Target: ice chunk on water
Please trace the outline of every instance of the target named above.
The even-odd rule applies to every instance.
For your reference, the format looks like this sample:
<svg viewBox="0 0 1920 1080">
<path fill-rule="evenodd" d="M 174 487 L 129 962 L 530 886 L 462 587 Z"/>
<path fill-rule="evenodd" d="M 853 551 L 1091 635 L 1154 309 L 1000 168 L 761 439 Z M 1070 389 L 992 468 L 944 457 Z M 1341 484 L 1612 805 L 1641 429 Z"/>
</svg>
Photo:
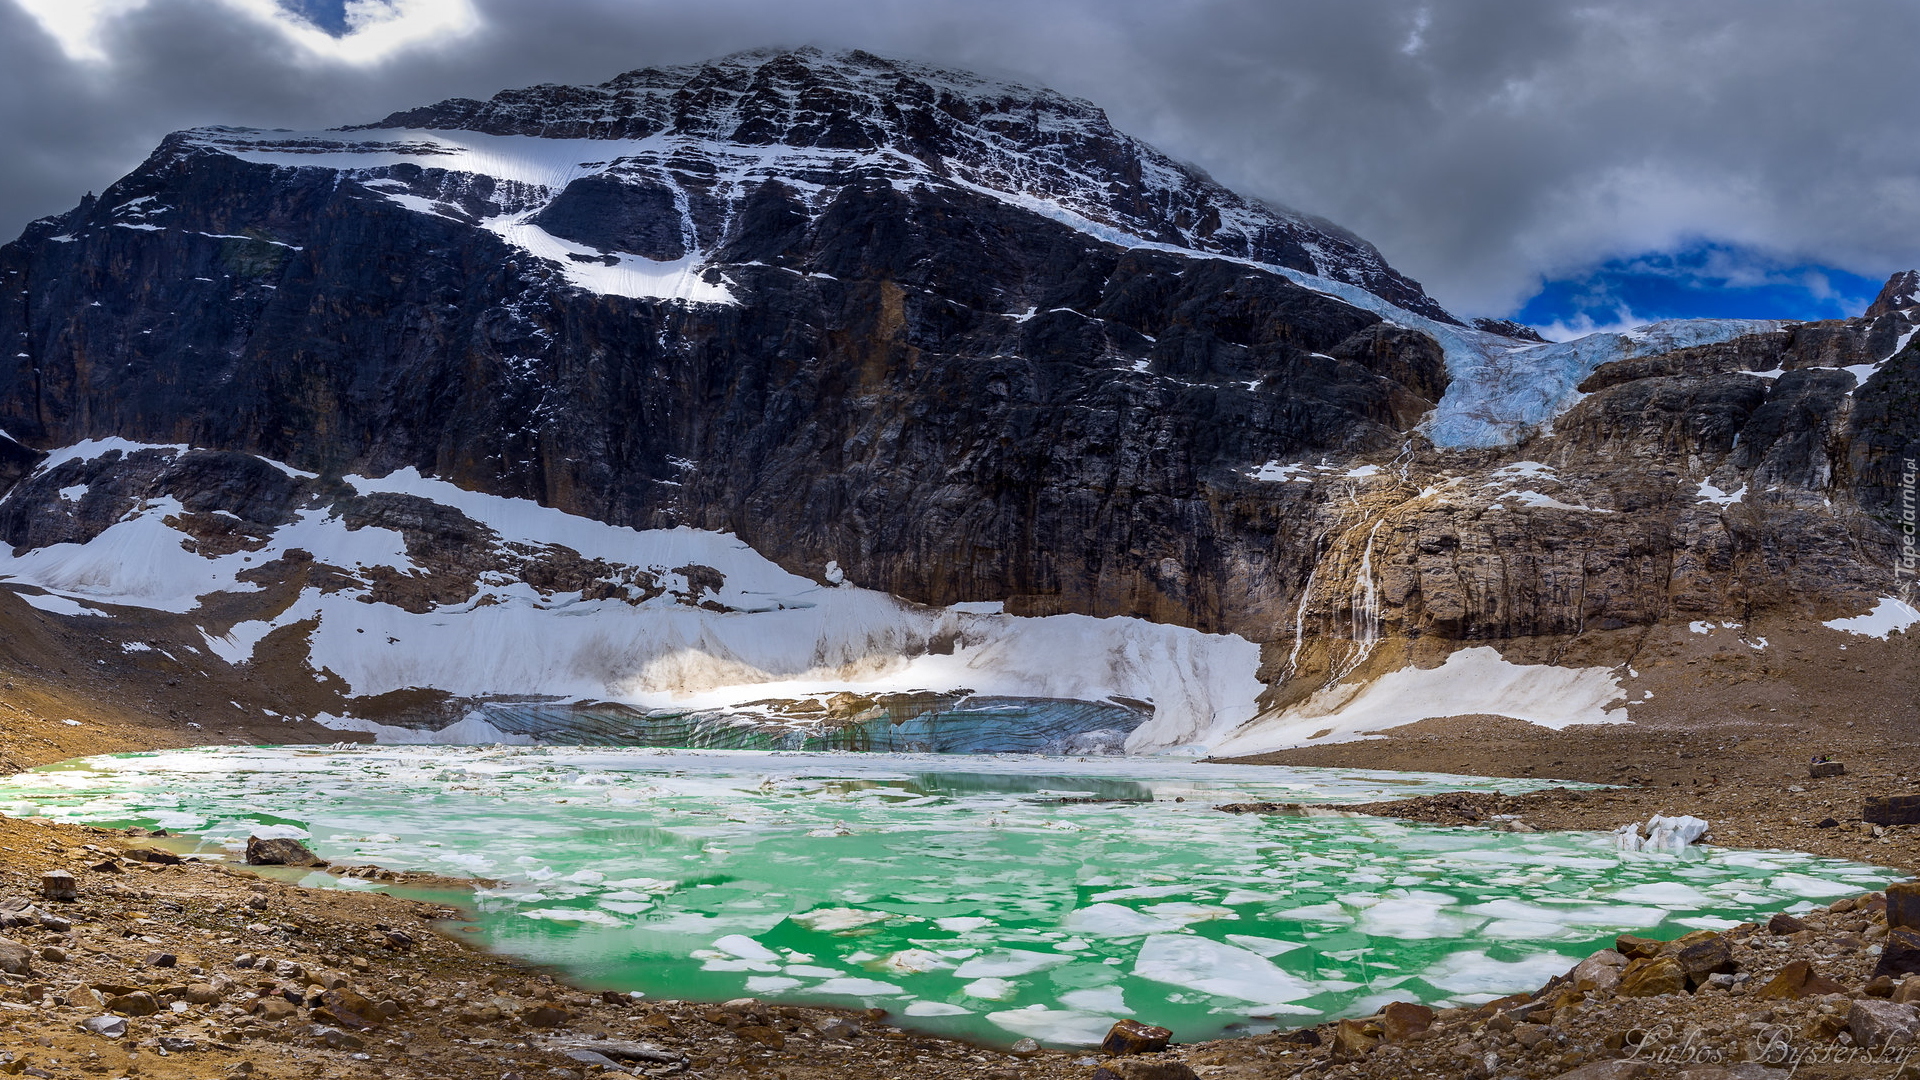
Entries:
<svg viewBox="0 0 1920 1080">
<path fill-rule="evenodd" d="M 1304 943 L 1282 941 L 1275 939 L 1236 934 L 1228 934 L 1225 939 L 1234 944 L 1265 957 L 1272 957 L 1304 947 Z"/>
<path fill-rule="evenodd" d="M 1709 831 L 1709 823 L 1702 819 L 1685 815 L 1670 817 L 1655 815 L 1647 823 L 1647 836 L 1641 850 L 1679 854 Z"/>
<path fill-rule="evenodd" d="M 1302 907 L 1274 913 L 1267 917 L 1271 919 L 1309 922 L 1347 924 L 1353 922 L 1353 916 L 1337 903 L 1328 902 L 1321 904 Z"/>
<path fill-rule="evenodd" d="M 1013 983 L 1003 978 L 982 978 L 968 984 L 962 988 L 962 992 L 968 996 L 984 1000 L 1009 1000 L 1017 994 L 1019 988 Z"/>
<path fill-rule="evenodd" d="M 1175 885 L 1143 886 L 1115 889 L 1093 895 L 1090 899 L 1095 902 L 1103 902 L 1121 899 L 1155 898 L 1192 893 L 1196 891 L 1193 885 L 1186 884 Z"/>
<path fill-rule="evenodd" d="M 823 994 L 861 997 L 898 995 L 906 993 L 900 986 L 871 979 L 846 977 L 827 980 L 812 989 L 816 992 Z"/>
<path fill-rule="evenodd" d="M 880 962 L 882 968 L 891 973 L 901 975 L 920 974 L 953 966 L 937 954 L 928 950 L 915 948 L 897 951 Z"/>
<path fill-rule="evenodd" d="M 1132 974 L 1153 981 L 1192 988 L 1212 995 L 1256 1002 L 1287 1002 L 1316 993 L 1315 986 L 1282 970 L 1253 951 L 1195 936 L 1165 934 L 1152 936 L 1143 943 Z"/>
<path fill-rule="evenodd" d="M 1153 917 L 1117 904 L 1097 903 L 1070 913 L 1064 924 L 1069 931 L 1103 937 L 1127 937 L 1174 931 L 1181 928 L 1182 924 L 1178 919 Z"/>
<path fill-rule="evenodd" d="M 960 916 L 935 919 L 934 924 L 942 929 L 957 933 L 966 933 L 993 925 L 993 919 L 975 916 Z"/>
<path fill-rule="evenodd" d="M 1050 1044 L 1070 1046 L 1098 1046 L 1115 1022 L 1116 1017 L 1073 1010 L 1056 1010 L 1035 1007 L 1026 1009 L 989 1013 L 987 1019 L 1001 1028 Z"/>
<path fill-rule="evenodd" d="M 1057 954 L 1007 949 L 994 952 L 968 959 L 954 973 L 955 977 L 972 979 L 1013 977 L 1049 969 L 1070 962 L 1072 957 Z"/>
<path fill-rule="evenodd" d="M 1076 1009 L 1099 1013 L 1123 1014 L 1128 1011 L 1124 999 L 1123 992 L 1118 986 L 1104 986 L 1071 991 L 1060 996 L 1061 1003 Z"/>
<path fill-rule="evenodd" d="M 1659 906 L 1665 908 L 1701 908 L 1711 906 L 1712 902 L 1705 894 L 1692 886 L 1677 882 L 1649 882 L 1614 891 L 1611 896 L 1616 899 Z"/>
<path fill-rule="evenodd" d="M 810 930 L 818 932 L 834 932 L 856 928 L 885 920 L 891 917 L 890 913 L 852 908 L 825 908 L 790 916 L 792 921 Z"/>
<path fill-rule="evenodd" d="M 1568 957 L 1555 953 L 1543 953 L 1512 962 L 1491 959 L 1485 951 L 1467 950 L 1448 955 L 1418 976 L 1431 985 L 1461 995 L 1485 994 L 1498 996 L 1536 988 L 1548 980 L 1568 970 Z"/>
<path fill-rule="evenodd" d="M 1240 918 L 1238 914 L 1224 907 L 1186 902 L 1170 902 L 1147 906 L 1145 910 L 1158 917 L 1175 920 L 1185 923 L 1220 920 L 1236 920 Z"/>
<path fill-rule="evenodd" d="M 1496 940 L 1542 940 L 1577 936 L 1576 932 L 1560 923 L 1522 920 L 1498 920 L 1488 924 L 1479 931 L 1479 936 Z"/>
<path fill-rule="evenodd" d="M 249 825 L 249 835 L 263 839 L 279 839 L 284 838 L 306 840 L 311 838 L 311 833 L 306 829 L 290 824 Z"/>
<path fill-rule="evenodd" d="M 1841 881 L 1824 880 L 1793 873 L 1782 873 L 1769 880 L 1768 887 L 1794 896 L 1810 898 L 1821 898 L 1842 896 L 1864 891 L 1858 885 Z"/>
<path fill-rule="evenodd" d="M 1573 927 L 1608 929 L 1624 929 L 1657 925 L 1667 915 L 1666 909 L 1661 907 L 1579 903 L 1571 904 L 1544 903 L 1532 904 L 1510 899 L 1503 899 L 1469 906 L 1466 911 L 1508 922 L 1537 922 Z M 1490 925 L 1485 932 L 1491 934 L 1493 929 Z"/>
<path fill-rule="evenodd" d="M 973 1011 L 960 1006 L 939 1002 L 921 1000 L 905 1006 L 904 1013 L 911 1016 L 938 1016 L 969 1015 Z"/>
<path fill-rule="evenodd" d="M 1410 898 L 1388 898 L 1367 908 L 1362 914 L 1356 927 L 1356 931 L 1373 936 L 1406 939 L 1419 939 L 1461 936 L 1482 923 L 1484 919 L 1445 910 L 1445 905 L 1428 899 Z"/>
<path fill-rule="evenodd" d="M 1700 916 L 1676 920 L 1679 924 L 1693 928 L 1720 931 L 1731 929 L 1742 924 L 1742 921 L 1713 916 Z"/>
<path fill-rule="evenodd" d="M 589 923 L 607 926 L 628 926 L 627 920 L 606 912 L 586 909 L 551 908 L 525 909 L 518 913 L 525 918 L 563 922 Z"/>
<path fill-rule="evenodd" d="M 744 935 L 735 934 L 723 937 L 714 942 L 714 947 L 739 959 L 764 962 L 782 960 L 781 956 L 765 946 Z"/>
<path fill-rule="evenodd" d="M 779 993 L 801 986 L 802 980 L 779 976 L 750 976 L 745 981 L 746 989 L 756 993 Z"/>
</svg>

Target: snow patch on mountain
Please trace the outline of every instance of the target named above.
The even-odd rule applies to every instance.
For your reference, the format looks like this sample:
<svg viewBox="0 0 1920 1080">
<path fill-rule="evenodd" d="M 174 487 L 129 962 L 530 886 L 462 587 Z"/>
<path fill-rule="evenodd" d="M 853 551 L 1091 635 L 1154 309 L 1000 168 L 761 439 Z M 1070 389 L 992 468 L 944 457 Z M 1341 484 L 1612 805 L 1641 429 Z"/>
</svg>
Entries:
<svg viewBox="0 0 1920 1080">
<path fill-rule="evenodd" d="M 1886 640 L 1893 633 L 1905 631 L 1920 621 L 1920 610 L 1895 597 L 1881 597 L 1871 611 L 1854 617 L 1826 621 L 1823 625 L 1839 631 Z"/>
<path fill-rule="evenodd" d="M 492 530 L 501 545 L 567 549 L 587 558 L 646 570 L 668 587 L 648 600 L 586 599 L 579 593 L 543 593 L 525 582 L 488 575 L 468 600 L 419 613 L 370 600 L 367 585 L 307 589 L 277 614 L 205 633 L 207 649 L 232 665 L 251 662 L 258 644 L 276 630 L 305 623 L 310 665 L 344 680 L 358 697 L 411 688 L 439 689 L 455 696 L 611 701 L 646 709 L 728 709 L 771 698 L 809 698 L 840 692 L 970 691 L 978 695 L 1152 703 L 1153 716 L 1127 739 L 1131 753 L 1193 744 L 1206 731 L 1237 726 L 1255 714 L 1260 647 L 1243 638 L 1124 618 L 1008 616 L 989 603 L 931 608 L 856 586 L 823 584 L 782 569 L 731 535 L 687 528 L 640 530 L 598 522 L 524 500 L 472 492 L 409 468 L 376 478 L 349 475 L 343 481 L 362 495 L 407 494 L 453 508 Z M 376 526 L 350 527 L 327 509 L 301 509 L 259 549 L 212 556 L 189 550 L 177 499 L 151 499 L 86 543 L 63 543 L 17 553 L 0 549 L 0 581 L 46 590 L 16 594 L 43 610 L 65 615 L 107 615 L 93 604 L 192 614 L 210 594 L 260 591 L 239 576 L 298 548 L 353 575 L 386 566 L 407 574 L 432 573 L 409 557 L 401 533 Z M 111 451 L 185 451 L 114 439 L 54 451 L 48 461 L 92 460 Z M 718 588 L 690 589 L 687 575 L 697 567 L 719 572 Z"/>
<path fill-rule="evenodd" d="M 1513 664 L 1490 646 L 1456 650 L 1438 667 L 1427 669 L 1410 666 L 1368 682 L 1334 685 L 1283 711 L 1266 714 L 1241 727 L 1209 733 L 1210 752 L 1217 757 L 1245 756 L 1302 746 L 1347 742 L 1379 736 L 1375 733 L 1428 718 L 1480 714 L 1511 717 L 1556 730 L 1572 725 L 1629 723 L 1626 708 L 1614 706 L 1623 697 L 1617 668 Z"/>
<path fill-rule="evenodd" d="M 931 163 L 886 145 L 863 148 L 746 144 L 680 131 L 659 131 L 636 138 L 555 138 L 461 130 L 403 128 L 305 132 L 204 128 L 182 134 L 182 151 L 212 151 L 267 165 L 336 169 L 415 211 L 464 220 L 451 205 L 396 191 L 382 172 L 402 163 L 485 177 L 515 185 L 500 214 L 472 222 L 554 266 L 576 287 L 605 294 L 706 303 L 734 303 L 733 291 L 697 247 L 719 243 L 729 223 L 699 229 L 685 222 L 689 253 L 677 260 L 657 260 L 625 252 L 603 251 L 554 236 L 530 220 L 579 178 L 602 175 L 666 188 L 684 214 L 689 198 L 689 162 L 701 163 L 697 184 L 732 212 L 755 186 L 776 179 L 819 212 L 839 186 L 856 180 L 885 182 L 904 192 L 923 186 L 958 188 L 1018 207 L 1113 245 L 1197 258 L 1220 258 L 1273 274 L 1436 338 L 1446 356 L 1451 383 L 1423 430 L 1441 448 L 1505 447 L 1540 431 L 1579 399 L 1577 386 L 1600 364 L 1774 330 L 1783 324 L 1767 320 L 1672 320 L 1550 344 L 1524 342 L 1430 317 L 1371 291 L 1385 265 L 1371 248 L 1332 259 L 1325 244 L 1309 242 L 1319 274 L 1245 255 L 1260 224 L 1243 203 L 1212 238 L 1152 239 L 1154 220 L 1112 213 L 1107 188 L 1056 160 L 1041 168 L 1028 159 L 1035 151 L 1002 141 L 983 156 Z M 1169 163 L 1154 174 L 1168 184 L 1185 175 Z M 1240 198 L 1195 177 L 1216 201 Z"/>
</svg>

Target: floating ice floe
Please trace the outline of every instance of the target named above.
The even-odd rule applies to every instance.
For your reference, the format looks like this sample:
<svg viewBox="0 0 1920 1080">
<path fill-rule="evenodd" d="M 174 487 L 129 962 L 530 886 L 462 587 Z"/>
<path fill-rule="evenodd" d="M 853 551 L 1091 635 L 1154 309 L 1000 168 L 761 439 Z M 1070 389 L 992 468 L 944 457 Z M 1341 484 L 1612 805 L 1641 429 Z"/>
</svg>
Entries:
<svg viewBox="0 0 1920 1080">
<path fill-rule="evenodd" d="M 475 891 L 475 922 L 493 947 L 564 968 L 590 963 L 594 979 L 662 998 L 755 996 L 883 1007 L 925 1029 L 1002 1042 L 1026 1034 L 1053 1045 L 1088 1045 L 1132 1004 L 1191 1041 L 1235 1024 L 1257 1029 L 1366 1012 L 1384 999 L 1470 1001 L 1534 988 L 1623 930 L 1672 936 L 1713 920 L 1747 921 L 1797 902 L 1867 891 L 1897 874 L 1797 853 L 1700 849 L 1654 858 L 1613 851 L 1605 835 L 1454 830 L 1355 815 L 1277 816 L 1217 814 L 1206 807 L 1223 802 L 1353 802 L 1455 790 L 1520 791 L 1537 783 L 1459 777 L 1212 765 L 1174 760 L 710 752 L 500 747 L 223 748 L 106 758 L 0 780 L 0 810 L 60 819 L 199 827 L 210 853 L 258 828 L 301 829 L 324 858 L 487 877 L 499 884 Z M 379 887 L 315 873 L 313 887 Z M 1060 791 L 1116 800 L 1062 804 Z M 811 835 L 840 822 L 848 835 Z"/>
</svg>

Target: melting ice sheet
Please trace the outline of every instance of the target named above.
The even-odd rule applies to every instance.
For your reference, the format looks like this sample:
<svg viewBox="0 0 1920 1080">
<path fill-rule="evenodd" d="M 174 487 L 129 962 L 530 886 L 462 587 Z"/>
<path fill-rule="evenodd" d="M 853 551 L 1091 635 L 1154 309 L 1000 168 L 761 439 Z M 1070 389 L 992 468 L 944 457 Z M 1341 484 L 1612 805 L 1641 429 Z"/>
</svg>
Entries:
<svg viewBox="0 0 1920 1080">
<path fill-rule="evenodd" d="M 72 821 L 159 825 L 200 835 L 206 849 L 235 848 L 251 830 L 303 836 L 328 859 L 496 879 L 476 895 L 480 922 L 493 948 L 564 968 L 585 983 L 677 999 L 760 998 L 882 1007 L 919 1028 L 1002 1042 L 1028 1035 L 1059 1046 L 1094 1043 L 1116 1016 L 1170 1025 L 1183 1041 L 1364 1013 L 1393 998 L 1466 1004 L 1537 986 L 1624 929 L 1679 934 L 1882 886 L 1896 873 L 1795 853 L 1692 849 L 1686 857 L 1614 851 L 1608 836 L 1455 830 L 1360 816 L 1229 815 L 1210 808 L 1231 801 L 1355 801 L 1449 790 L 1517 790 L 1539 784 L 1435 775 L 1213 765 L 1156 760 L 475 747 L 247 748 L 104 756 L 0 781 L 0 810 Z"/>
</svg>

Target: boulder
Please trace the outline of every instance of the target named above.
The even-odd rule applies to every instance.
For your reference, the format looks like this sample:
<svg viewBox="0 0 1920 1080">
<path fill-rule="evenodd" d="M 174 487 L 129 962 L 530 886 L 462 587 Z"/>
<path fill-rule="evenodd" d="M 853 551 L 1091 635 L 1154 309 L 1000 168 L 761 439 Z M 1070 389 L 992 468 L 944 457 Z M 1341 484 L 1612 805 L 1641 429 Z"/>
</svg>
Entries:
<svg viewBox="0 0 1920 1080">
<path fill-rule="evenodd" d="M 1838 982 L 1817 974 L 1809 961 L 1802 959 L 1789 963 L 1775 977 L 1753 993 L 1754 1000 L 1797 1000 L 1813 996 L 1847 992 L 1847 988 Z"/>
<path fill-rule="evenodd" d="M 815 1022 L 814 1028 L 822 1037 L 830 1039 L 852 1039 L 861 1034 L 861 1026 L 856 1022 L 844 1016 L 830 1016 Z"/>
<path fill-rule="evenodd" d="M 1883 825 L 1903 825 L 1920 824 L 1920 795 L 1870 796 L 1864 800 L 1862 819 L 1869 823 Z"/>
<path fill-rule="evenodd" d="M 122 1038 L 127 1034 L 128 1026 L 126 1019 L 118 1016 L 98 1016 L 81 1022 L 80 1027 L 88 1032 L 105 1038 L 114 1039 Z"/>
<path fill-rule="evenodd" d="M 734 1029 L 733 1033 L 739 1040 L 774 1050 L 782 1049 L 786 1045 L 783 1033 L 772 1027 L 759 1024 L 748 1024 Z"/>
<path fill-rule="evenodd" d="M 1359 1020 L 1345 1019 L 1337 1023 L 1332 1040 L 1332 1053 L 1335 1060 L 1352 1061 L 1363 1057 L 1379 1045 L 1382 1030 L 1378 1025 Z"/>
<path fill-rule="evenodd" d="M 343 1050 L 356 1050 L 362 1048 L 365 1044 L 364 1040 L 357 1035 L 323 1024 L 313 1024 L 308 1031 L 309 1036 L 321 1039 L 329 1048 Z"/>
<path fill-rule="evenodd" d="M 1899 883 L 1888 886 L 1885 892 L 1886 918 L 1889 928 L 1903 927 L 1920 929 L 1920 881 Z"/>
<path fill-rule="evenodd" d="M 1576 989 L 1612 990 L 1617 985 L 1628 959 L 1616 949 L 1609 948 L 1600 950 L 1581 961 L 1567 973 L 1566 980 Z"/>
<path fill-rule="evenodd" d="M 250 1007 L 250 1011 L 263 1020 L 272 1021 L 282 1021 L 297 1014 L 299 1010 L 297 1006 L 280 996 L 258 998 Z"/>
<path fill-rule="evenodd" d="M 1629 961 L 1654 958 L 1660 955 L 1667 947 L 1667 942 L 1631 934 L 1623 934 L 1616 937 L 1615 950 Z"/>
<path fill-rule="evenodd" d="M 159 1012 L 161 1007 L 157 999 L 148 991 L 139 990 L 110 998 L 106 1002 L 106 1008 L 111 1012 L 127 1016 L 150 1016 Z"/>
<path fill-rule="evenodd" d="M 1858 1000 L 1853 1003 L 1847 1015 L 1847 1029 L 1852 1035 L 1855 1045 L 1871 1048 L 1910 1045 L 1920 1036 L 1920 1006 L 1873 1000 Z"/>
<path fill-rule="evenodd" d="M 41 893 L 47 899 L 57 901 L 72 901 L 77 899 L 77 881 L 68 870 L 53 870 L 41 874 Z"/>
<path fill-rule="evenodd" d="M 1908 977 L 1897 986 L 1891 996 L 1891 1000 L 1897 1003 L 1910 1004 L 1920 1004 L 1920 975 L 1914 975 Z"/>
<path fill-rule="evenodd" d="M 248 865 L 270 865 L 307 866 L 326 865 L 324 861 L 298 841 L 290 838 L 265 838 L 249 836 L 245 851 L 245 860 Z"/>
<path fill-rule="evenodd" d="M 1008 1049 L 1008 1053 L 1017 1058 L 1025 1059 L 1038 1055 L 1042 1049 L 1038 1041 L 1029 1037 L 1023 1037 L 1012 1044 Z"/>
<path fill-rule="evenodd" d="M 1712 975 L 1734 973 L 1738 967 L 1730 945 L 1724 936 L 1712 933 L 1707 938 L 1690 942 L 1676 951 L 1672 957 L 1685 973 L 1690 987 L 1696 990 L 1705 984 Z"/>
<path fill-rule="evenodd" d="M 1671 956 L 1633 960 L 1624 970 L 1617 992 L 1622 997 L 1651 997 L 1683 992 L 1689 988 L 1687 971 Z"/>
<path fill-rule="evenodd" d="M 10 897 L 0 900 L 0 928 L 10 928 L 20 926 L 32 925 L 39 916 L 39 912 L 34 908 L 29 900 L 23 897 Z"/>
<path fill-rule="evenodd" d="M 26 946 L 8 939 L 0 938 L 0 973 L 21 976 L 32 975 L 32 950 Z"/>
<path fill-rule="evenodd" d="M 569 1019 L 569 1014 L 563 1010 L 549 1005 L 541 1005 L 522 1014 L 520 1018 L 522 1022 L 531 1027 L 546 1028 L 558 1027 Z"/>
<path fill-rule="evenodd" d="M 1435 1012 L 1430 1007 L 1410 1002 L 1397 1001 L 1388 1004 L 1382 1012 L 1380 1023 L 1383 1039 L 1393 1043 L 1403 1042 L 1414 1036 L 1425 1032 L 1434 1024 Z"/>
<path fill-rule="evenodd" d="M 381 1020 L 378 1007 L 373 1001 L 358 993 L 344 987 L 325 990 L 321 995 L 320 1009 L 314 1014 L 321 1021 L 348 1028 L 369 1028 L 377 1026 Z M 325 1012 L 327 1016 L 319 1016 L 320 1012 Z"/>
<path fill-rule="evenodd" d="M 1784 912 L 1777 912 L 1769 920 L 1766 927 L 1769 933 L 1780 936 L 1788 935 L 1810 929 L 1809 925 L 1804 921 Z"/>
<path fill-rule="evenodd" d="M 1197 1074 L 1188 1066 L 1182 1062 L 1162 1056 L 1130 1056 L 1110 1059 L 1096 1068 L 1089 1080 L 1198 1080 Z"/>
<path fill-rule="evenodd" d="M 180 856 L 171 851 L 155 848 L 131 848 L 123 851 L 121 856 L 132 861 L 163 865 L 179 865 L 184 861 Z"/>
<path fill-rule="evenodd" d="M 1810 764 L 1809 770 L 1811 778 L 1826 778 L 1844 775 L 1846 771 L 1845 765 L 1838 761 L 1816 761 Z"/>
<path fill-rule="evenodd" d="M 1872 974 L 1876 977 L 1881 975 L 1898 976 L 1920 974 L 1920 929 L 1905 926 L 1891 929 L 1882 943 L 1883 951 Z"/>
<path fill-rule="evenodd" d="M 1132 1019 L 1122 1019 L 1114 1023 L 1101 1043 L 1101 1049 L 1111 1056 L 1122 1056 L 1135 1054 L 1158 1053 L 1166 1050 L 1172 1038 L 1170 1029 L 1145 1024 Z"/>
<path fill-rule="evenodd" d="M 1522 1023 L 1515 1027 L 1512 1034 L 1515 1041 L 1528 1051 L 1532 1051 L 1552 1037 L 1553 1029 L 1547 1025 L 1536 1023 Z"/>
</svg>

